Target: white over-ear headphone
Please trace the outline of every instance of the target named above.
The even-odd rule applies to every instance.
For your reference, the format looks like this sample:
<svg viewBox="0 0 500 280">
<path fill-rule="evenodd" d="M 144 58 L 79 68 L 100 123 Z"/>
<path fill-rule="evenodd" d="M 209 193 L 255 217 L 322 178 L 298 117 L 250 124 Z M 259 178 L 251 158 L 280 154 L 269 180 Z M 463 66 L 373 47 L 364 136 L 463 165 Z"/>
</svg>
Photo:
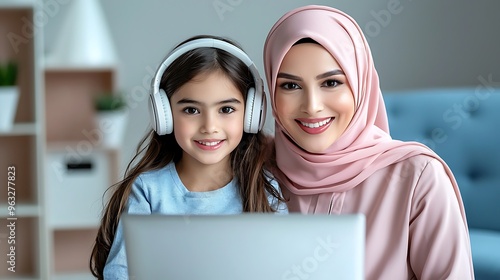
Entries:
<svg viewBox="0 0 500 280">
<path fill-rule="evenodd" d="M 150 96 L 150 117 L 153 128 L 159 136 L 172 133 L 173 129 L 173 119 L 170 104 L 167 96 L 164 90 L 160 88 L 160 83 L 164 72 L 173 61 L 183 54 L 191 50 L 204 47 L 209 47 L 223 50 L 233 55 L 247 65 L 254 79 L 255 88 L 249 88 L 246 101 L 244 123 L 244 131 L 248 133 L 256 133 L 262 129 L 265 119 L 266 107 L 266 103 L 263 85 L 263 82 L 256 67 L 250 58 L 239 48 L 227 42 L 210 38 L 204 38 L 191 41 L 177 47 L 159 66 L 152 82 L 152 88 Z"/>
</svg>

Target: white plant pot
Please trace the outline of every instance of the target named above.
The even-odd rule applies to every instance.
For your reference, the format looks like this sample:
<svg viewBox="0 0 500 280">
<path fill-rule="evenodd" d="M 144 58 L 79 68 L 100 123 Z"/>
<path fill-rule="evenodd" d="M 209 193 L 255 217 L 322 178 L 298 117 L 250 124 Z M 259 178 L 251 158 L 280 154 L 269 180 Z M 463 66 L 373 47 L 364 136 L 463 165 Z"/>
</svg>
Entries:
<svg viewBox="0 0 500 280">
<path fill-rule="evenodd" d="M 96 113 L 96 127 L 99 131 L 102 136 L 101 144 L 105 147 L 116 148 L 120 146 L 125 133 L 128 113 L 126 110 L 118 110 L 116 111 L 101 111 Z"/>
<path fill-rule="evenodd" d="M 0 131 L 10 131 L 14 123 L 15 114 L 16 114 L 19 96 L 19 90 L 17 86 L 2 86 L 0 89 Z"/>
</svg>

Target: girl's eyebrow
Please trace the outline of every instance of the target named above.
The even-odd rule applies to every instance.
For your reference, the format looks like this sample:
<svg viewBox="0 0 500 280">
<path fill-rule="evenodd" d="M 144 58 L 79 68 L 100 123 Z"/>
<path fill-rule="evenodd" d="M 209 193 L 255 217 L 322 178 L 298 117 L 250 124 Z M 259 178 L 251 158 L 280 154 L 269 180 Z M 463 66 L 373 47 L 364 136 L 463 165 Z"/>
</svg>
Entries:
<svg viewBox="0 0 500 280">
<path fill-rule="evenodd" d="M 341 75 L 345 75 L 343 71 L 339 69 L 334 69 L 336 70 L 329 71 L 316 76 L 316 79 L 322 79 L 330 76 Z M 280 72 L 277 74 L 277 78 L 284 78 L 298 81 L 302 81 L 302 78 L 299 77 L 294 75 L 282 72 Z"/>
<path fill-rule="evenodd" d="M 203 103 L 192 99 L 187 98 L 183 98 L 176 103 L 179 104 L 190 104 L 199 105 L 203 105 Z M 215 105 L 219 105 L 233 103 L 239 104 L 243 103 L 239 100 L 235 98 L 230 98 L 228 99 L 222 100 L 218 102 L 215 103 Z"/>
</svg>

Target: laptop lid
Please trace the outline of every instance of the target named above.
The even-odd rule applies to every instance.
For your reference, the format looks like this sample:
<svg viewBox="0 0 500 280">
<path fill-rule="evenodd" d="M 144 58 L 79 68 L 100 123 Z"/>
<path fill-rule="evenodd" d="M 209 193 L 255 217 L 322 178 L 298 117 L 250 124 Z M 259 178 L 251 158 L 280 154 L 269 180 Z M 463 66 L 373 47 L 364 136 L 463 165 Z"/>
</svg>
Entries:
<svg viewBox="0 0 500 280">
<path fill-rule="evenodd" d="M 362 214 L 344 215 L 308 215 L 294 214 L 284 215 L 262 214 L 177 216 L 173 215 L 153 215 L 144 216 L 136 215 L 123 215 L 123 221 L 125 242 L 130 279 L 209 279 L 269 280 L 286 279 L 290 280 L 339 279 L 359 280 L 364 279 L 365 218 Z"/>
</svg>

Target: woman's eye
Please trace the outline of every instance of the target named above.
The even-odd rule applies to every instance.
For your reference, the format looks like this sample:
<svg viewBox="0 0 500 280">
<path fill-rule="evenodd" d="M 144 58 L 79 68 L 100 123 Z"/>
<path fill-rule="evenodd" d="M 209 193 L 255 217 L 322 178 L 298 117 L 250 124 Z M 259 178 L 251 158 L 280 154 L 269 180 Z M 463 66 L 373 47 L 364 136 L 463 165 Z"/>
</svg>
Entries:
<svg viewBox="0 0 500 280">
<path fill-rule="evenodd" d="M 336 87 L 342 84 L 340 81 L 336 80 L 327 80 L 322 84 L 326 87 Z"/>
<path fill-rule="evenodd" d="M 235 109 L 231 107 L 224 107 L 220 109 L 220 112 L 224 114 L 229 114 L 235 111 Z"/>
<path fill-rule="evenodd" d="M 280 85 L 280 88 L 287 90 L 301 89 L 300 88 L 300 86 L 298 84 L 291 82 L 285 82 Z"/>
<path fill-rule="evenodd" d="M 199 112 L 196 108 L 190 107 L 186 107 L 188 108 L 184 108 L 183 111 L 184 112 L 188 114 L 198 114 Z"/>
</svg>

